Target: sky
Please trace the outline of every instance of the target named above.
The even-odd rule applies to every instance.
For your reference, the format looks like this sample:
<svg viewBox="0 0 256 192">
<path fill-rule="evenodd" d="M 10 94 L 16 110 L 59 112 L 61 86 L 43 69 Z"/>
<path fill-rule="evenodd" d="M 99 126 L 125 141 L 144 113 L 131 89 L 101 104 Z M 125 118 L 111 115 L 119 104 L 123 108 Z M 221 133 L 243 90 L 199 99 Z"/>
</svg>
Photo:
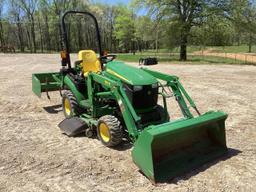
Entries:
<svg viewBox="0 0 256 192">
<path fill-rule="evenodd" d="M 132 1 L 130 0 L 91 0 L 91 2 L 98 2 L 107 4 L 114 5 L 120 3 L 127 5 Z M 146 15 L 146 10 L 142 9 L 138 11 L 137 14 L 140 15 Z M 4 4 L 3 13 L 4 14 L 5 14 L 7 10 L 7 6 L 6 5 L 8 4 Z"/>
<path fill-rule="evenodd" d="M 99 2 L 113 5 L 116 4 L 120 3 L 125 4 L 129 4 L 130 0 L 91 0 L 94 2 Z"/>
<path fill-rule="evenodd" d="M 120 3 L 127 5 L 133 0 L 91 0 L 91 2 L 98 2 L 106 4 L 114 5 Z M 141 16 L 144 15 L 148 14 L 147 13 L 146 9 L 142 9 L 138 10 L 137 14 Z"/>
</svg>

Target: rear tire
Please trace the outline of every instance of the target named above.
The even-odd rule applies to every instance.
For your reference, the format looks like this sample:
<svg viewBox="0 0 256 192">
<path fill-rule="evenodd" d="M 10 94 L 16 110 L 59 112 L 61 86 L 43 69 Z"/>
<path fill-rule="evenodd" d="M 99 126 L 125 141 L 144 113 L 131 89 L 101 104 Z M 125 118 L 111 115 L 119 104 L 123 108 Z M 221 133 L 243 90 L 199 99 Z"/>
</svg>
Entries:
<svg viewBox="0 0 256 192">
<path fill-rule="evenodd" d="M 66 118 L 70 118 L 75 116 L 78 115 L 78 110 L 79 112 L 78 108 L 79 109 L 77 101 L 75 97 L 71 91 L 68 90 L 64 92 L 62 98 L 62 106 L 64 115 Z"/>
<path fill-rule="evenodd" d="M 123 132 L 121 124 L 119 120 L 114 116 L 110 115 L 106 115 L 106 116 L 101 117 L 98 121 L 97 131 L 99 140 L 106 146 L 109 147 L 114 147 L 120 144 L 123 138 Z"/>
</svg>

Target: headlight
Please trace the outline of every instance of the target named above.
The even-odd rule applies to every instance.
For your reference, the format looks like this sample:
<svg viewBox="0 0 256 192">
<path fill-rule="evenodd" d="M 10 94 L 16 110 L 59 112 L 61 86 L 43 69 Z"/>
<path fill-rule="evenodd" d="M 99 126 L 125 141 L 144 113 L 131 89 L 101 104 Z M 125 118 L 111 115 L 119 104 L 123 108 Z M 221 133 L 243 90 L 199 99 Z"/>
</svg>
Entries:
<svg viewBox="0 0 256 192">
<path fill-rule="evenodd" d="M 133 89 L 135 91 L 139 91 L 143 89 L 143 87 L 141 86 L 134 86 Z"/>
<path fill-rule="evenodd" d="M 158 87 L 158 83 L 154 83 L 156 84 L 152 84 L 152 87 L 153 89 Z"/>
</svg>

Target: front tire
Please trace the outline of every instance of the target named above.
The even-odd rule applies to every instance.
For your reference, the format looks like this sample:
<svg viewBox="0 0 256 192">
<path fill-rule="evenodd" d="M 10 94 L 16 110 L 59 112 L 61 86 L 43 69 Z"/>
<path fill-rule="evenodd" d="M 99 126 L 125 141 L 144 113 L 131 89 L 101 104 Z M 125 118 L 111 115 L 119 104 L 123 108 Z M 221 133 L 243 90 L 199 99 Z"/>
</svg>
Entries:
<svg viewBox="0 0 256 192">
<path fill-rule="evenodd" d="M 122 140 L 123 136 L 123 132 L 121 124 L 119 120 L 115 117 L 111 115 L 108 115 L 101 117 L 98 121 L 97 131 L 99 140 L 106 146 L 109 147 L 114 147 L 120 144 Z"/>
<path fill-rule="evenodd" d="M 62 98 L 62 106 L 64 115 L 66 118 L 70 118 L 76 116 L 78 112 L 78 105 L 77 101 L 75 97 L 71 91 L 68 90 L 64 92 Z"/>
</svg>

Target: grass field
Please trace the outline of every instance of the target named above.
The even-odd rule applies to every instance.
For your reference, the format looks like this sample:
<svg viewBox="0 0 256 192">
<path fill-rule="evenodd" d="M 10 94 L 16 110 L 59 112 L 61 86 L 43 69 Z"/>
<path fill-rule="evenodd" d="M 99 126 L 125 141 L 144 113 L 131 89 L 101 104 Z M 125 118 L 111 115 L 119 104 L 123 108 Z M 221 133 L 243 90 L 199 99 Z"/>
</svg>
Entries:
<svg viewBox="0 0 256 192">
<path fill-rule="evenodd" d="M 157 57 L 160 63 L 165 63 L 170 62 L 168 63 L 199 64 L 241 64 L 239 65 L 248 64 L 256 64 L 256 58 L 255 58 L 244 59 L 245 55 L 249 55 L 253 57 L 256 57 L 256 46 L 252 46 L 252 53 L 248 54 L 249 49 L 247 45 L 242 45 L 240 46 L 205 46 L 207 47 L 199 46 L 188 46 L 187 50 L 188 56 L 188 60 L 185 62 L 179 62 L 179 48 L 171 49 L 173 50 L 167 49 L 159 49 L 156 53 L 156 50 L 147 50 L 142 52 L 138 52 L 134 55 L 132 54 L 116 53 L 118 56 L 117 60 L 128 62 L 133 62 L 138 63 L 140 58 L 151 57 Z M 239 56 L 227 56 L 228 53 L 233 54 L 240 54 L 242 55 L 239 60 Z M 215 54 L 206 54 L 206 52 L 213 53 Z M 49 53 L 53 54 L 56 52 L 51 52 Z M 221 55 L 224 54 L 226 55 Z"/>
<path fill-rule="evenodd" d="M 179 47 L 177 47 L 171 50 L 169 49 L 160 49 L 159 48 L 158 53 L 162 54 L 160 53 L 167 53 L 167 54 L 171 52 L 172 53 L 179 53 Z M 187 52 L 189 53 L 193 53 L 193 52 L 202 50 L 203 47 L 199 46 L 188 46 L 187 48 Z M 156 51 L 157 50 L 148 50 L 143 53 L 153 54 L 157 54 Z"/>
<path fill-rule="evenodd" d="M 239 46 L 188 46 L 187 51 L 189 53 L 193 53 L 199 51 L 205 50 L 209 50 L 209 49 L 217 52 L 230 53 L 247 53 L 249 52 L 249 48 L 248 45 L 241 45 Z M 158 50 L 158 54 L 167 53 L 165 54 L 174 53 L 179 53 L 179 47 L 177 47 L 171 50 L 169 49 L 160 49 Z M 155 50 L 146 50 L 148 51 L 142 52 L 145 54 L 157 54 Z M 252 46 L 252 53 L 256 53 L 256 46 Z"/>
<path fill-rule="evenodd" d="M 202 57 L 201 52 L 202 51 L 210 51 L 216 53 L 222 53 L 247 54 L 249 49 L 247 45 L 243 45 L 241 46 L 228 46 L 210 47 L 190 46 L 189 46 L 187 50 L 188 54 L 188 59 L 186 62 L 182 62 L 182 63 L 203 64 L 237 64 L 250 64 L 250 62 L 243 60 L 234 59 L 234 58 L 223 57 L 219 55 L 217 56 L 204 54 Z M 138 62 L 140 58 L 151 57 L 157 57 L 160 63 L 165 63 L 169 62 L 176 63 L 181 63 L 179 60 L 179 48 L 176 48 L 172 50 L 164 49 L 159 49 L 157 53 L 155 50 L 149 50 L 141 52 L 136 53 L 135 55 L 131 54 L 117 54 L 118 56 L 118 60 L 122 61 L 131 62 Z M 256 47 L 252 47 L 252 52 L 256 52 Z"/>
</svg>

